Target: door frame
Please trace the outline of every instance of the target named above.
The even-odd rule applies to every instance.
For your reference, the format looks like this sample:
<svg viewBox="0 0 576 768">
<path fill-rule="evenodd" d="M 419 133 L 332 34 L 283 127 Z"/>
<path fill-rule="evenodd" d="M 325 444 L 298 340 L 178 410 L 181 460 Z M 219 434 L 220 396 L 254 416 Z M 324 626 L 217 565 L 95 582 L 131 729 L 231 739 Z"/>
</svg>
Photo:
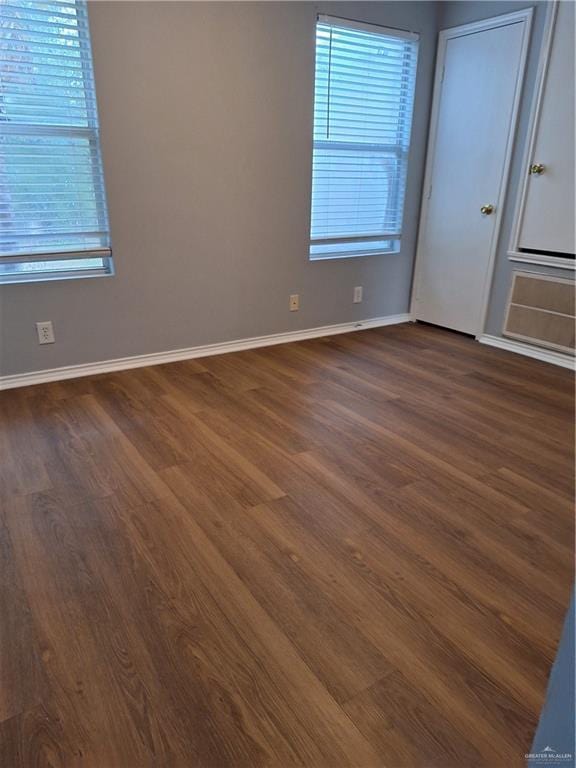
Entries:
<svg viewBox="0 0 576 768">
<path fill-rule="evenodd" d="M 492 236 L 490 242 L 488 263 L 481 291 L 481 312 L 479 324 L 475 335 L 477 340 L 483 333 L 485 326 L 495 264 L 496 251 L 500 234 L 503 209 L 506 204 L 506 193 L 509 177 L 512 154 L 514 149 L 520 102 L 522 93 L 533 14 L 533 7 L 442 30 L 439 34 L 428 142 L 424 182 L 423 186 L 418 238 L 413 280 L 410 312 L 412 320 L 416 320 L 416 309 L 420 275 L 425 243 L 425 226 L 427 218 L 432 186 L 432 174 L 440 109 L 447 43 L 451 39 L 505 26 L 516 23 L 522 23 L 523 27 L 522 43 L 516 76 L 514 99 L 508 135 L 506 139 L 506 146 L 503 170 L 496 200 L 495 221 Z"/>
<path fill-rule="evenodd" d="M 549 0 L 546 9 L 543 37 L 536 78 L 536 86 L 532 101 L 528 123 L 528 129 L 522 158 L 522 168 L 527 170 L 533 156 L 541 113 L 542 105 L 556 27 L 559 4 L 559 0 Z M 553 256 L 522 253 L 519 248 L 520 231 L 528 190 L 529 174 L 523 169 L 518 189 L 508 252 L 508 257 L 511 262 L 518 262 L 525 265 L 551 266 L 558 269 L 574 271 L 576 267 L 574 259 Z"/>
</svg>

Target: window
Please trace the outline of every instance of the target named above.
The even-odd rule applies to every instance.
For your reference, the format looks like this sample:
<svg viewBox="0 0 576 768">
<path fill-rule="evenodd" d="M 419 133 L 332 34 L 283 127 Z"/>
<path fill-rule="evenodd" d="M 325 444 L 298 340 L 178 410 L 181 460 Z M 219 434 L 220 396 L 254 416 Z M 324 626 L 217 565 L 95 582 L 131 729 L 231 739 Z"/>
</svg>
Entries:
<svg viewBox="0 0 576 768">
<path fill-rule="evenodd" d="M 347 257 L 396 252 L 400 242 L 417 59 L 418 38 L 416 34 L 320 16 L 317 23 L 310 259 Z"/>
<path fill-rule="evenodd" d="M 1 0 L 0 5 L 0 283 L 107 273 L 111 271 L 111 253 L 99 143 L 98 127 L 86 5 L 82 0 Z"/>
</svg>

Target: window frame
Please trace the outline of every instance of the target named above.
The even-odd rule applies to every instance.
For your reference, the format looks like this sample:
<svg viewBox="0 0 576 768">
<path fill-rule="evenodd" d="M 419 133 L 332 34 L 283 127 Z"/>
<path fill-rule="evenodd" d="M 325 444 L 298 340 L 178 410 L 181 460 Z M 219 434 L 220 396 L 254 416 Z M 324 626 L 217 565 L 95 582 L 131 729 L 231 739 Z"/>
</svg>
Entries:
<svg viewBox="0 0 576 768">
<path fill-rule="evenodd" d="M 95 208 L 100 226 L 97 231 L 84 231 L 77 233 L 85 236 L 100 236 L 107 244 L 100 247 L 58 251 L 50 250 L 39 252 L 35 250 L 28 252 L 19 250 L 0 252 L 0 285 L 109 276 L 114 274 L 107 201 L 101 150 L 97 102 L 93 68 L 93 58 L 87 4 L 86 0 L 73 0 L 77 23 L 79 55 L 85 101 L 87 125 L 57 124 L 45 124 L 4 121 L 0 120 L 0 131 L 4 136 L 74 138 L 86 139 L 90 160 L 90 169 L 92 176 Z M 2 272 L 2 266 L 19 264 L 46 265 L 44 269 Z M 65 262 L 75 263 L 70 269 L 54 266 Z M 102 263 L 98 266 L 88 264 L 97 260 Z M 22 8 L 31 12 L 36 9 Z M 71 234 L 63 231 L 56 234 Z M 15 243 L 20 235 L 15 235 Z"/>
<path fill-rule="evenodd" d="M 420 35 L 412 31 L 391 28 L 318 13 L 315 25 L 315 62 L 318 63 L 318 29 L 320 25 L 343 29 L 351 29 L 413 42 L 416 46 L 413 65 L 414 71 L 413 79 L 410 85 L 412 89 L 411 95 L 410 112 L 404 114 L 402 124 L 399 120 L 397 132 L 400 138 L 404 133 L 406 120 L 409 120 L 408 141 L 405 146 L 400 140 L 396 144 L 315 139 L 316 122 L 317 72 L 315 68 L 312 154 L 310 231 L 308 257 L 309 261 L 317 261 L 386 255 L 400 253 L 405 203 L 409 154 L 412 135 Z M 312 232 L 313 227 L 314 161 L 316 151 L 330 151 L 331 149 L 370 152 L 385 152 L 396 156 L 397 165 L 404 172 L 394 178 L 393 196 L 396 200 L 395 208 L 399 213 L 399 217 L 402 221 L 399 232 L 382 232 L 350 235 L 350 236 L 333 235 L 322 237 L 313 237 Z M 332 242 L 335 245 L 356 244 L 359 248 L 325 253 L 312 252 L 315 246 L 329 246 Z M 383 246 L 373 250 L 361 248 L 362 243 L 379 242 Z"/>
</svg>

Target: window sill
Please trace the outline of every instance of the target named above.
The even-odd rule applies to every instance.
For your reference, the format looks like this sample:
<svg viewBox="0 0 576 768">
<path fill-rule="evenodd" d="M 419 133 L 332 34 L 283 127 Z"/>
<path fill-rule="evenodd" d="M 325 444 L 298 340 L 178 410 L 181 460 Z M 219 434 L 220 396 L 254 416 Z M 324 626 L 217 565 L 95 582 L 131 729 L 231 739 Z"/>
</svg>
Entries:
<svg viewBox="0 0 576 768">
<path fill-rule="evenodd" d="M 93 278 L 102 278 L 111 277 L 115 274 L 114 269 L 111 267 L 107 269 L 92 272 L 74 273 L 54 273 L 32 274 L 26 275 L 22 273 L 16 273 L 12 275 L 0 275 L 0 287 L 8 285 L 16 285 L 61 281 L 75 280 Z"/>
<path fill-rule="evenodd" d="M 380 251 L 356 254 L 345 254 L 313 256 L 309 256 L 309 261 L 312 262 L 326 261 L 343 260 L 356 259 L 360 258 L 375 257 L 394 255 L 398 255 L 400 252 L 400 248 L 389 251 Z"/>
</svg>

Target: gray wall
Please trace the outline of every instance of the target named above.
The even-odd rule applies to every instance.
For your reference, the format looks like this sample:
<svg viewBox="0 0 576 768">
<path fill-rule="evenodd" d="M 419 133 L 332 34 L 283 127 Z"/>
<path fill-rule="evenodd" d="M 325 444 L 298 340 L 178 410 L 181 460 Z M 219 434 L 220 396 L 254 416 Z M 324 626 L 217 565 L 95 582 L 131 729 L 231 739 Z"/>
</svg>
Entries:
<svg viewBox="0 0 576 768">
<path fill-rule="evenodd" d="M 104 161 L 116 270 L 115 277 L 0 286 L 0 372 L 5 375 L 401 313 L 408 310 L 435 55 L 437 3 L 242 3 L 96 2 L 89 6 Z M 315 16 L 317 10 L 422 33 L 402 251 L 399 255 L 313 263 L 306 261 L 309 225 Z M 34 323 L 39 320 L 53 320 L 57 339 L 55 345 L 37 346 Z M 352 305 L 352 288 L 364 285 L 364 304 Z M 301 311 L 288 312 L 288 295 L 301 295 Z"/>
<path fill-rule="evenodd" d="M 487 1 L 481 0 L 470 0 L 466 2 L 445 2 L 439 4 L 439 29 L 447 28 L 530 7 L 534 8 L 532 30 L 523 91 L 519 115 L 515 147 L 513 152 L 510 177 L 498 245 L 492 288 L 485 332 L 494 335 L 501 336 L 513 269 L 525 269 L 529 271 L 547 274 L 556 274 L 562 277 L 573 276 L 572 272 L 552 268 L 521 264 L 509 261 L 507 254 L 512 226 L 518 186 L 521 174 L 526 173 L 523 158 L 533 94 L 536 86 L 536 79 L 543 34 L 547 2 L 532 2 L 508 0 Z"/>
<path fill-rule="evenodd" d="M 576 736 L 576 728 L 574 719 L 576 686 L 576 641 L 575 634 L 576 612 L 576 596 L 573 591 L 559 644 L 556 658 L 550 674 L 546 697 L 530 753 L 538 755 L 543 754 L 545 758 L 534 758 L 527 761 L 527 768 L 555 768 L 568 760 L 559 760 L 555 753 L 573 754 Z M 556 752 L 551 754 L 542 752 L 550 744 Z"/>
</svg>

